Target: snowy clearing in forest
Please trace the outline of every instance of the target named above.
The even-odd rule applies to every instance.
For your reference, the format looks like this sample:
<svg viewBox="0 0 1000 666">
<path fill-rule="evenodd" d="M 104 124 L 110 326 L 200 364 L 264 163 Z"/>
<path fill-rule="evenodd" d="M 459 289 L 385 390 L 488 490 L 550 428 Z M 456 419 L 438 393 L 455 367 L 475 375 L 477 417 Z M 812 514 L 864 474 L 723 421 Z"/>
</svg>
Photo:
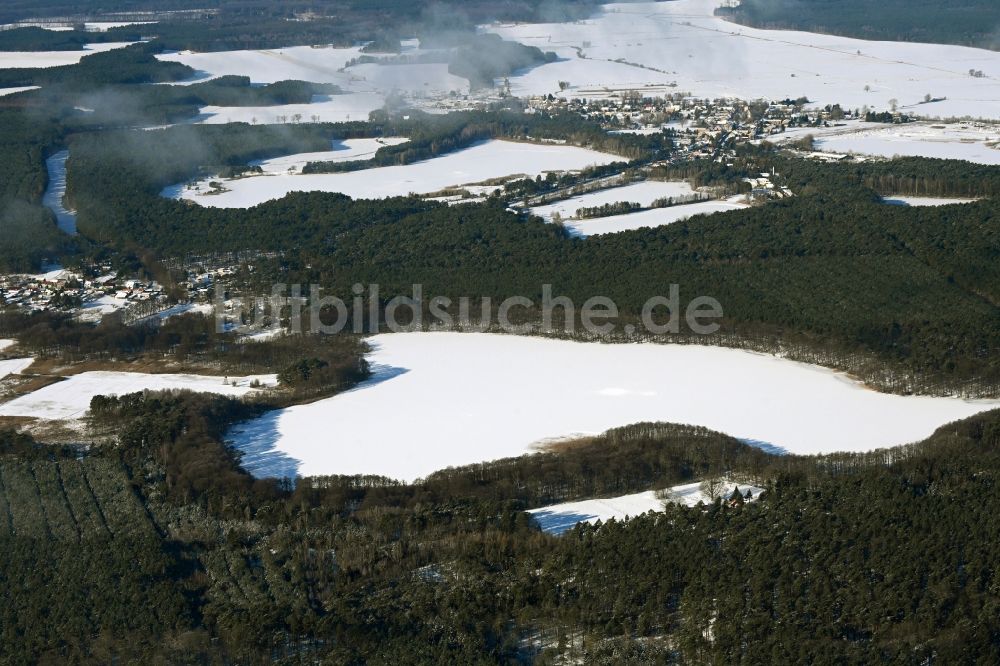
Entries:
<svg viewBox="0 0 1000 666">
<path fill-rule="evenodd" d="M 695 193 L 687 182 L 642 181 L 637 183 L 591 192 L 553 203 L 532 208 L 531 212 L 550 222 L 554 213 L 559 213 L 563 220 L 576 216 L 577 210 L 581 208 L 590 208 L 622 202 L 636 203 L 647 208 L 657 199 L 690 196 Z"/>
<path fill-rule="evenodd" d="M 704 215 L 748 208 L 745 204 L 728 201 L 704 201 L 619 215 L 589 219 L 564 221 L 564 225 L 573 235 L 584 237 L 645 228 L 651 228 L 668 225 L 698 215 Z"/>
<path fill-rule="evenodd" d="M 40 86 L 24 86 L 22 87 L 0 88 L 0 97 L 1 97 L 27 91 L 40 89 Z"/>
<path fill-rule="evenodd" d="M 324 122 L 331 123 L 355 121 L 367 121 L 371 112 L 384 106 L 384 96 L 373 92 L 355 92 L 335 95 L 314 95 L 311 103 L 283 105 L 226 107 L 212 106 L 201 107 L 198 114 L 189 122 L 207 124 L 224 124 L 232 122 L 242 122 L 250 124 L 284 124 L 296 122 L 296 117 L 301 122 Z"/>
<path fill-rule="evenodd" d="M 658 492 L 653 490 L 623 496 L 575 501 L 529 510 L 528 512 L 544 532 L 556 535 L 563 534 L 582 522 L 593 524 L 598 521 L 605 522 L 612 519 L 620 521 L 650 512 L 658 513 L 664 510 L 664 499 L 658 496 Z M 672 486 L 664 492 L 671 502 L 693 507 L 702 502 L 709 504 L 714 500 L 702 491 L 700 482 Z M 756 501 L 763 489 L 759 487 L 726 480 L 719 496 L 727 500 L 737 487 L 742 495 L 749 491 L 752 495 L 749 501 Z"/>
<path fill-rule="evenodd" d="M 15 68 L 44 68 L 76 64 L 84 57 L 92 54 L 130 46 L 131 42 L 113 42 L 111 43 L 97 43 L 85 45 L 82 50 L 62 51 L 19 52 L 9 51 L 0 51 L 0 69 Z"/>
<path fill-rule="evenodd" d="M 411 194 L 426 194 L 453 187 L 521 174 L 533 177 L 551 171 L 558 172 L 581 169 L 588 166 L 622 161 L 621 157 L 572 146 L 547 145 L 491 140 L 431 159 L 403 166 L 381 167 L 350 172 L 325 174 L 289 174 L 253 176 L 220 181 L 226 191 L 216 194 L 211 193 L 210 182 L 219 179 L 205 179 L 190 186 L 183 184 L 168 187 L 162 192 L 163 196 L 191 200 L 205 206 L 228 208 L 250 207 L 271 200 L 278 199 L 294 191 L 339 192 L 355 198 L 377 199 Z"/>
<path fill-rule="evenodd" d="M 351 391 L 320 401 L 273 412 L 234 428 L 227 436 L 243 453 L 243 465 L 256 476 L 290 477 L 335 474 L 378 474 L 409 481 L 443 468 L 524 454 L 546 440 L 604 432 L 610 428 L 645 421 L 663 421 L 703 426 L 777 450 L 803 454 L 839 451 L 863 451 L 911 442 L 927 437 L 940 425 L 1000 406 L 1000 402 L 892 395 L 875 392 L 833 371 L 761 354 L 716 347 L 684 345 L 582 343 L 534 337 L 467 333 L 409 333 L 372 336 L 374 377 Z"/>
<path fill-rule="evenodd" d="M 405 143 L 410 139 L 399 137 L 387 137 L 385 138 L 372 138 L 337 140 L 332 142 L 330 151 L 307 153 L 303 153 L 250 162 L 251 166 L 260 166 L 265 174 L 285 174 L 291 171 L 300 171 L 308 162 L 345 162 L 371 159 L 380 148 Z"/>
<path fill-rule="evenodd" d="M 122 372 L 94 371 L 71 376 L 66 379 L 0 405 L 0 416 L 18 416 L 57 420 L 80 418 L 89 408 L 91 400 L 95 395 L 121 395 L 149 390 L 187 390 L 239 397 L 255 390 L 250 384 L 256 379 L 263 386 L 274 386 L 277 382 L 277 375 L 265 375 L 242 377 L 230 377 L 178 374 L 153 374 Z"/>
<path fill-rule="evenodd" d="M 953 198 L 921 197 L 908 196 L 893 196 L 883 198 L 882 203 L 907 207 L 933 207 L 947 205 L 973 203 L 977 199 Z"/>
<path fill-rule="evenodd" d="M 868 41 L 799 31 L 761 30 L 738 25 L 713 16 L 719 0 L 678 0 L 674 1 L 610 4 L 591 19 L 567 23 L 488 25 L 482 29 L 522 43 L 559 54 L 560 60 L 510 77 L 514 95 L 546 94 L 598 98 L 616 90 L 676 84 L 673 90 L 701 97 L 765 98 L 775 100 L 806 96 L 814 106 L 839 103 L 845 108 L 870 107 L 886 111 L 894 98 L 905 111 L 928 117 L 1000 117 L 1000 52 L 957 46 L 916 43 Z M 985 72 L 980 79 L 969 75 L 969 69 Z M 939 101 L 921 104 L 927 94 Z M 570 83 L 561 91 L 559 81 Z"/>
</svg>

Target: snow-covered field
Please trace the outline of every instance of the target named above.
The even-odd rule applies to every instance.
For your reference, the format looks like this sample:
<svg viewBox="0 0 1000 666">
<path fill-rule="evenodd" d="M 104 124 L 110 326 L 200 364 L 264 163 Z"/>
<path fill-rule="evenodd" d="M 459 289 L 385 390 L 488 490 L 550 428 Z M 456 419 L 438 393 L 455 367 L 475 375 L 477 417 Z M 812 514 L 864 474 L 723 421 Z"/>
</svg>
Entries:
<svg viewBox="0 0 1000 666">
<path fill-rule="evenodd" d="M 903 196 L 893 196 L 883 199 L 883 203 L 902 206 L 911 207 L 941 206 L 946 205 L 972 203 L 976 199 L 958 199 L 927 197 Z"/>
<path fill-rule="evenodd" d="M 648 512 L 661 512 L 664 507 L 664 500 L 657 496 L 657 491 L 647 491 L 639 493 L 609 498 L 602 498 L 557 504 L 528 511 L 542 530 L 551 534 L 560 535 L 570 530 L 577 524 L 583 522 L 594 524 L 599 520 L 605 522 L 611 519 L 618 521 L 636 517 Z M 669 501 L 693 507 L 700 502 L 711 503 L 712 499 L 701 490 L 699 482 L 670 487 L 668 491 Z M 764 489 L 747 484 L 741 484 L 731 481 L 725 481 L 721 495 L 724 499 L 728 499 L 737 487 L 743 495 L 749 490 L 752 494 L 751 501 L 755 501 Z"/>
<path fill-rule="evenodd" d="M 372 111 L 382 108 L 385 101 L 384 95 L 374 92 L 354 92 L 337 95 L 315 95 L 311 103 L 286 105 L 226 107 L 212 106 L 201 107 L 198 114 L 191 122 L 207 124 L 224 124 L 232 122 L 243 122 L 253 124 L 283 124 L 293 122 L 296 116 L 301 116 L 301 122 L 333 122 L 366 121 Z"/>
<path fill-rule="evenodd" d="M 0 339 L 0 352 L 13 346 L 16 344 L 16 340 L 4 339 Z"/>
<path fill-rule="evenodd" d="M 617 426 L 644 421 L 669 421 L 704 426 L 766 446 L 795 453 L 868 450 L 920 440 L 942 424 L 999 406 L 1000 402 L 888 395 L 875 392 L 831 371 L 770 356 L 723 348 L 681 345 L 580 343 L 533 337 L 463 333 L 406 333 L 371 337 L 376 376 L 355 390 L 321 401 L 274 412 L 235 428 L 228 436 L 246 455 L 244 463 L 257 476 L 280 476 L 370 473 L 411 480 L 441 468 L 524 454 L 541 441 L 582 434 L 596 434 Z"/>
<path fill-rule="evenodd" d="M 981 122 L 961 122 L 939 123 L 923 121 L 900 124 L 884 124 L 849 120 L 826 127 L 800 127 L 769 137 L 768 141 L 779 144 L 787 144 L 811 134 L 816 150 L 836 156 L 851 154 L 890 158 L 897 156 L 918 156 L 947 159 L 958 159 L 990 165 L 1000 164 L 1000 124 Z"/>
<path fill-rule="evenodd" d="M 85 56 L 128 46 L 130 42 L 114 42 L 110 43 L 86 44 L 83 50 L 65 51 L 21 52 L 5 51 L 0 51 L 0 69 L 13 68 L 44 68 L 65 65 L 76 64 Z"/>
<path fill-rule="evenodd" d="M 156 23 L 156 21 L 142 21 L 114 22 L 99 21 L 95 22 L 84 22 L 84 30 L 94 32 L 105 32 L 109 29 L 134 25 L 147 25 Z M 52 31 L 69 31 L 74 29 L 74 24 L 56 24 L 45 22 L 22 21 L 16 24 L 5 24 L 0 26 L 0 30 L 27 27 L 37 27 Z"/>
<path fill-rule="evenodd" d="M 198 76 L 188 83 L 226 75 L 249 76 L 254 83 L 269 83 L 292 79 L 319 83 L 350 84 L 350 75 L 342 70 L 349 61 L 362 55 L 360 48 L 313 48 L 309 46 L 301 46 L 280 49 L 260 50 L 246 50 L 199 53 L 189 51 L 157 54 L 159 60 L 179 62 L 189 66 L 198 71 Z"/>
<path fill-rule="evenodd" d="M 264 386 L 275 386 L 277 381 L 276 375 L 266 375 L 228 378 L 209 376 L 173 374 L 152 374 L 121 372 L 96 371 L 82 373 L 0 405 L 0 416 L 24 416 L 58 420 L 79 418 L 88 410 L 92 398 L 97 395 L 120 395 L 148 390 L 182 389 L 233 396 L 241 396 L 255 390 L 249 385 L 256 379 Z"/>
<path fill-rule="evenodd" d="M 577 170 L 590 165 L 606 164 L 623 159 L 616 156 L 571 146 L 530 144 L 504 141 L 487 141 L 466 149 L 421 162 L 403 166 L 383 167 L 352 172 L 327 174 L 288 174 L 255 176 L 223 181 L 228 191 L 218 194 L 208 194 L 210 178 L 200 181 L 191 189 L 185 184 L 167 187 L 162 196 L 192 200 L 202 205 L 226 208 L 249 207 L 270 200 L 278 199 L 293 191 L 312 191 L 339 192 L 357 198 L 381 198 L 406 195 L 410 193 L 425 194 L 452 187 L 518 174 L 536 176 L 551 171 Z"/>
<path fill-rule="evenodd" d="M 22 87 L 0 88 L 0 97 L 1 97 L 26 91 L 39 89 L 39 86 L 24 86 Z"/>
<path fill-rule="evenodd" d="M 33 363 L 34 359 L 30 358 L 25 358 L 23 359 L 0 360 L 0 379 L 12 374 L 17 374 L 23 371 Z M 7 343 L 11 341 L 3 341 Z"/>
<path fill-rule="evenodd" d="M 669 2 L 606 4 L 602 13 L 590 19 L 571 23 L 496 25 L 484 27 L 506 38 L 558 53 L 560 61 L 534 68 L 510 79 L 514 95 L 553 93 L 571 97 L 601 97 L 607 90 L 676 83 L 676 90 L 702 97 L 728 97 L 781 99 L 807 96 L 816 105 L 839 103 L 846 108 L 872 107 L 886 110 L 894 98 L 905 110 L 928 117 L 1000 117 L 1000 52 L 965 47 L 916 43 L 876 42 L 803 32 L 758 30 L 730 23 L 712 15 L 719 0 L 676 0 Z M 927 94 L 945 100 L 918 105 Z M 969 69 L 983 70 L 985 78 L 969 77 Z M 570 87 L 560 92 L 559 80 L 569 82 Z"/>
<path fill-rule="evenodd" d="M 564 225 L 572 234 L 583 237 L 668 225 L 689 218 L 695 215 L 710 214 L 746 208 L 746 205 L 729 201 L 705 201 L 663 208 L 647 210 L 634 213 L 598 218 L 565 221 Z"/>
<path fill-rule="evenodd" d="M 815 145 L 818 150 L 826 152 L 887 157 L 904 156 L 918 156 L 947 159 L 955 159 L 990 165 L 1000 165 L 1000 149 L 996 148 L 1000 140 L 1000 127 L 977 128 L 967 125 L 934 125 L 933 124 L 866 125 L 865 129 L 857 132 L 817 137 Z"/>
<path fill-rule="evenodd" d="M 413 100 L 429 97 L 446 97 L 452 93 L 463 95 L 469 93 L 469 82 L 448 72 L 448 64 L 410 64 L 368 63 L 346 67 L 350 61 L 362 55 L 360 47 L 346 48 L 298 46 L 278 49 L 205 53 L 179 52 L 157 55 L 159 59 L 184 63 L 199 72 L 189 83 L 227 75 L 249 76 L 254 83 L 268 83 L 291 79 L 338 85 L 345 94 L 318 96 L 309 104 L 262 107 L 203 107 L 196 121 L 208 123 L 249 122 L 267 123 L 288 122 L 294 115 L 300 115 L 304 121 L 341 122 L 351 120 L 366 120 L 371 111 L 381 108 L 390 94 L 403 93 Z"/>
<path fill-rule="evenodd" d="M 396 145 L 407 142 L 408 138 L 398 137 L 387 137 L 385 138 L 371 138 L 339 140 L 333 140 L 330 151 L 307 153 L 302 153 L 251 162 L 251 165 L 260 166 L 265 174 L 286 174 L 291 171 L 300 171 L 308 162 L 344 162 L 371 159 L 380 148 L 387 145 Z"/>
<path fill-rule="evenodd" d="M 531 212 L 550 222 L 553 214 L 558 212 L 564 220 L 575 216 L 578 209 L 594 207 L 621 202 L 630 202 L 637 203 L 644 207 L 648 207 L 657 199 L 692 195 L 693 191 L 687 182 L 642 181 L 637 183 L 592 192 L 546 205 L 532 208 Z"/>
</svg>

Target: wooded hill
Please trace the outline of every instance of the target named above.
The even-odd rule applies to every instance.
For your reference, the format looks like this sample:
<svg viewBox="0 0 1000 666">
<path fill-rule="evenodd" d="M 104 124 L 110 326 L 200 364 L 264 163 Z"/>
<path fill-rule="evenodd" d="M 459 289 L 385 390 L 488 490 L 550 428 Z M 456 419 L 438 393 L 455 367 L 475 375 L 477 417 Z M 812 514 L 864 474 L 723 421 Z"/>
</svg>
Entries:
<svg viewBox="0 0 1000 666">
<path fill-rule="evenodd" d="M 788 29 L 841 35 L 861 39 L 956 44 L 996 50 L 1000 47 L 996 27 L 1000 22 L 1000 6 L 989 0 L 950 0 L 945 3 L 928 0 L 890 0 L 874 3 L 864 0 L 743 0 L 736 6 L 716 9 L 716 14 L 744 25 L 768 29 Z"/>
<path fill-rule="evenodd" d="M 225 425 L 248 414 L 239 402 L 210 396 L 146 394 L 94 401 L 93 436 L 104 442 L 82 457 L 39 446 L 23 436 L 0 432 L 0 592 L 0 658 L 11 663 L 128 661 L 282 663 L 321 660 L 342 663 L 552 663 L 570 658 L 588 663 L 843 662 L 900 661 L 992 662 L 1000 658 L 994 546 L 1000 536 L 995 486 L 1000 470 L 1000 413 L 993 412 L 944 427 L 923 443 L 879 452 L 815 457 L 772 456 L 720 434 L 683 426 L 641 423 L 547 454 L 444 471 L 412 486 L 375 477 L 329 477 L 300 480 L 296 487 L 249 479 L 220 441 Z M 671 507 L 661 514 L 576 529 L 561 537 L 545 536 L 532 526 L 524 509 L 552 500 L 644 489 L 723 472 L 768 488 L 760 500 L 743 506 Z M 321 436 L 335 447 L 336 426 Z"/>
</svg>

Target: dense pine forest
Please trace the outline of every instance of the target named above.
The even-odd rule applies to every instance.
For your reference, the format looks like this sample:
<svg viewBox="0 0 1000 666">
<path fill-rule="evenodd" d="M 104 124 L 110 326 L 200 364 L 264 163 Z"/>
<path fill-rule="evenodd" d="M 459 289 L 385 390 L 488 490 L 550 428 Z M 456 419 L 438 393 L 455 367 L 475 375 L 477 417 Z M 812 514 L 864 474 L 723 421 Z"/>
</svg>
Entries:
<svg viewBox="0 0 1000 666">
<path fill-rule="evenodd" d="M 0 7 L 0 25 L 26 20 L 53 17 L 80 20 L 113 12 L 152 12 L 141 18 L 155 19 L 155 23 L 112 28 L 102 33 L 86 33 L 81 27 L 56 33 L 29 27 L 0 31 L 0 50 L 34 51 L 51 50 L 78 50 L 87 42 L 147 40 L 160 49 L 209 51 L 280 48 L 292 44 L 332 44 L 347 46 L 372 40 L 383 51 L 398 50 L 400 36 L 419 36 L 428 46 L 468 46 L 467 59 L 456 61 L 477 76 L 500 63 L 506 70 L 534 62 L 541 52 L 518 45 L 490 44 L 488 50 L 477 49 L 476 25 L 496 20 L 507 21 L 570 20 L 588 16 L 601 4 L 596 0 L 318 0 L 267 0 L 249 3 L 238 0 L 217 0 L 213 2 L 122 0 L 115 2 L 67 2 L 63 0 L 11 0 Z"/>
<path fill-rule="evenodd" d="M 875 3 L 864 0 L 741 0 L 737 6 L 719 8 L 716 13 L 742 24 L 765 29 L 787 29 L 826 33 L 871 40 L 923 42 L 965 45 L 996 50 L 1000 48 L 996 27 L 1000 24 L 1000 6 L 988 0 L 949 0 L 945 2 L 930 0 L 891 0 Z"/>
<path fill-rule="evenodd" d="M 707 430 L 656 423 L 632 426 L 536 456 L 448 470 L 411 485 L 376 477 L 306 478 L 293 487 L 249 478 L 220 440 L 225 425 L 248 415 L 248 407 L 230 400 L 185 394 L 139 394 L 95 401 L 90 427 L 97 444 L 84 454 L 0 432 L 0 579 L 5 590 L 0 651 L 7 662 L 297 663 L 320 660 L 341 663 L 554 663 L 567 658 L 593 663 L 804 662 L 822 654 L 828 663 L 896 662 L 989 663 L 1000 658 L 994 545 L 1000 536 L 996 503 L 1000 456 L 1000 414 L 993 412 L 943 427 L 926 441 L 899 449 L 818 457 L 774 456 Z M 557 500 L 653 488 L 721 472 L 767 487 L 760 500 L 735 508 L 718 503 L 577 528 L 561 537 L 542 535 L 523 510 Z"/>
</svg>

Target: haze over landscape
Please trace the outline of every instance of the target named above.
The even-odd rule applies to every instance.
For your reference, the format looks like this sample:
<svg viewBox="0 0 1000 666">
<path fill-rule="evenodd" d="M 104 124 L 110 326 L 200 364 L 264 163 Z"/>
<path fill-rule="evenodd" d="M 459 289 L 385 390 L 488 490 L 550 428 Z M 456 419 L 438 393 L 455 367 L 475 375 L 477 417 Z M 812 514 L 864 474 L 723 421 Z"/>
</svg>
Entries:
<svg viewBox="0 0 1000 666">
<path fill-rule="evenodd" d="M 0 9 L 0 584 L 0 661 L 78 663 L 992 663 L 1000 661 L 994 545 L 1000 537 L 1000 271 L 1000 11 L 986 0 L 669 0 L 604 4 L 594 1 L 242 2 L 12 0 Z"/>
</svg>

